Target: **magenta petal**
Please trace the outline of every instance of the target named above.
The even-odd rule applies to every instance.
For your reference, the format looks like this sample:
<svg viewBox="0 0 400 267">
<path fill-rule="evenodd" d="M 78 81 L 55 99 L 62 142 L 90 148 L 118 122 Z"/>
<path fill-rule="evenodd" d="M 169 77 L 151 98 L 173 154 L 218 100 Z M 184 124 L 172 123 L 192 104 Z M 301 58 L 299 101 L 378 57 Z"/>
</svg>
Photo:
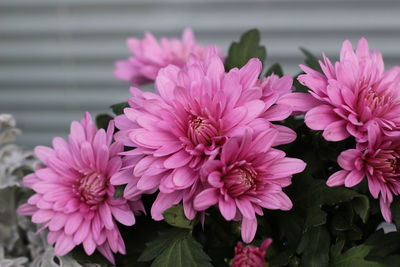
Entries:
<svg viewBox="0 0 400 267">
<path fill-rule="evenodd" d="M 355 169 L 348 173 L 348 174 L 345 179 L 345 186 L 348 187 L 352 187 L 360 183 L 365 176 L 364 172 Z"/>
<path fill-rule="evenodd" d="M 245 217 L 242 219 L 241 230 L 241 235 L 244 242 L 249 243 L 253 240 L 257 230 L 257 220 L 256 218 L 250 219 Z"/>
<path fill-rule="evenodd" d="M 117 207 L 111 207 L 111 211 L 113 215 L 117 221 L 124 225 L 129 226 L 133 225 L 135 222 L 135 218 L 133 212 L 129 209 L 121 209 Z"/>
<path fill-rule="evenodd" d="M 208 188 L 210 189 L 206 189 L 197 195 L 194 200 L 194 208 L 197 210 L 204 210 L 208 208 L 213 205 L 214 205 L 218 202 L 219 194 L 219 189 L 215 188 Z"/>
<path fill-rule="evenodd" d="M 329 105 L 320 105 L 308 111 L 305 116 L 305 122 L 308 127 L 314 130 L 324 130 L 329 125 L 334 122 L 338 121 L 340 118 L 334 113 L 333 108 L 333 107 Z"/>
<path fill-rule="evenodd" d="M 61 234 L 57 240 L 56 242 L 55 249 L 55 254 L 58 256 L 63 256 L 65 255 L 72 250 L 75 246 L 75 245 L 72 239 L 72 236 Z"/>
<path fill-rule="evenodd" d="M 347 150 L 342 152 L 337 159 L 338 163 L 343 169 L 351 171 L 354 167 L 357 159 L 362 157 L 362 153 L 359 150 L 355 149 L 349 149 Z"/>
<path fill-rule="evenodd" d="M 48 158 L 54 156 L 54 150 L 48 147 L 42 146 L 36 146 L 34 150 L 35 154 L 39 159 L 41 161 L 46 164 L 47 164 L 48 160 Z"/>
<path fill-rule="evenodd" d="M 220 198 L 218 203 L 219 205 L 219 209 L 222 215 L 225 219 L 229 221 L 233 219 L 236 215 L 236 205 L 234 200 L 229 196 L 225 196 Z"/>
<path fill-rule="evenodd" d="M 157 197 L 152 206 L 151 211 L 152 218 L 157 221 L 164 219 L 162 213 L 169 208 L 174 205 L 178 203 L 182 200 L 182 193 L 178 191 L 171 193 L 168 194 L 160 192 Z"/>
<path fill-rule="evenodd" d="M 249 200 L 245 199 L 236 199 L 236 204 L 242 215 L 247 218 L 251 219 L 255 218 L 255 212 L 252 204 Z"/>
<path fill-rule="evenodd" d="M 108 244 L 106 243 L 105 243 L 97 248 L 100 253 L 112 264 L 115 265 L 115 261 L 114 256 Z"/>
<path fill-rule="evenodd" d="M 38 209 L 37 210 L 36 206 L 27 203 L 22 205 L 17 209 L 17 213 L 21 215 L 28 216 L 32 216 Z"/>
<path fill-rule="evenodd" d="M 172 178 L 174 185 L 180 188 L 186 188 L 192 185 L 195 180 L 195 179 L 197 176 L 190 167 L 182 167 L 181 168 L 175 169 L 173 173 L 172 174 Z"/>
<path fill-rule="evenodd" d="M 349 174 L 349 171 L 343 170 L 339 170 L 341 171 L 336 172 L 329 177 L 326 183 L 327 185 L 331 187 L 336 186 L 343 185 L 345 181 L 346 176 Z"/>
<path fill-rule="evenodd" d="M 345 121 L 337 121 L 328 125 L 325 129 L 323 133 L 323 137 L 328 141 L 340 141 L 345 139 L 351 135 L 347 132 L 346 127 L 347 122 Z"/>
<path fill-rule="evenodd" d="M 390 206 L 391 203 L 387 202 L 386 203 L 382 197 L 380 199 L 380 207 L 381 213 L 387 223 L 391 223 L 392 218 Z"/>
<path fill-rule="evenodd" d="M 96 248 L 96 244 L 90 234 L 83 242 L 83 246 L 85 251 L 87 255 L 92 255 L 94 252 Z"/>
<path fill-rule="evenodd" d="M 81 223 L 79 228 L 77 230 L 74 235 L 73 240 L 76 245 L 81 244 L 86 238 L 89 232 L 90 228 L 90 223 L 89 221 L 85 221 Z"/>
<path fill-rule="evenodd" d="M 74 234 L 81 225 L 81 223 L 83 219 L 82 215 L 78 212 L 76 212 L 76 213 L 68 215 L 67 221 L 66 221 L 64 230 L 66 234 L 70 235 Z"/>
<path fill-rule="evenodd" d="M 191 158 L 191 157 L 186 151 L 182 150 L 180 150 L 180 151 L 172 155 L 166 160 L 165 159 L 164 166 L 165 168 L 172 169 L 178 168 L 186 165 L 190 162 Z"/>
<path fill-rule="evenodd" d="M 103 222 L 105 227 L 110 230 L 114 228 L 114 223 L 112 219 L 111 210 L 108 204 L 104 204 L 100 206 L 99 210 L 99 214 L 101 217 L 102 222 Z"/>
<path fill-rule="evenodd" d="M 305 112 L 321 104 L 321 101 L 320 101 L 315 98 L 310 94 L 306 93 L 291 93 L 283 96 L 279 99 L 277 103 L 280 104 L 284 104 L 289 105 L 291 106 L 293 111 L 298 111 Z"/>
</svg>

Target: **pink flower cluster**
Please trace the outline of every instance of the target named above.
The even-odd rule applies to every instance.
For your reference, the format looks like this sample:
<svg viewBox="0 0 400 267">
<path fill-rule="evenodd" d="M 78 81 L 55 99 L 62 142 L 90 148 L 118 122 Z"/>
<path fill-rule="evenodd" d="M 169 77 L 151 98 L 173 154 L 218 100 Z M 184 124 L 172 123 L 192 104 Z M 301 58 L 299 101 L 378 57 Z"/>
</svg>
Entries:
<svg viewBox="0 0 400 267">
<path fill-rule="evenodd" d="M 182 40 L 175 39 L 161 38 L 159 42 L 151 33 L 147 32 L 145 34 L 145 38 L 142 40 L 135 38 L 129 38 L 127 41 L 127 45 L 132 55 L 132 56 L 124 60 L 120 60 L 115 63 L 116 67 L 114 73 L 115 77 L 121 80 L 128 81 L 135 85 L 145 84 L 155 80 L 159 70 L 171 64 L 176 66 L 181 67 L 186 63 L 190 55 L 194 54 L 200 58 L 204 56 L 207 47 L 197 44 L 192 29 L 186 28 L 182 35 Z M 221 56 L 223 55 L 219 52 Z"/>
<path fill-rule="evenodd" d="M 266 262 L 265 257 L 267 251 L 272 242 L 272 239 L 265 239 L 260 246 L 261 247 L 249 246 L 243 247 L 243 244 L 240 242 L 236 245 L 235 250 L 235 255 L 231 263 L 231 267 L 262 267 L 266 266 Z"/>
<path fill-rule="evenodd" d="M 291 143 L 296 137 L 296 133 L 286 127 L 272 124 L 271 121 L 279 121 L 288 117 L 292 112 L 292 108 L 285 99 L 292 94 L 292 80 L 290 76 L 280 78 L 274 75 L 259 81 L 262 65 L 258 59 L 252 59 L 241 69 L 236 68 L 226 72 L 217 50 L 210 47 L 202 59 L 193 54 L 182 68 L 172 64 L 160 70 L 156 79 L 156 93 L 143 92 L 136 88 L 130 88 L 134 97 L 129 99 L 129 108 L 124 109 L 124 114 L 115 118 L 116 125 L 119 130 L 114 137 L 125 146 L 137 148 L 123 153 L 124 163 L 122 170 L 111 178 L 111 182 L 115 185 L 127 184 L 123 197 L 128 199 L 135 198 L 144 193 L 159 192 L 151 210 L 152 219 L 162 220 L 164 211 L 173 205 L 182 202 L 187 219 L 193 219 L 198 211 L 202 211 L 211 206 L 216 205 L 227 220 L 242 220 L 242 237 L 245 242 L 250 242 L 256 233 L 257 225 L 256 214 L 263 215 L 262 208 L 289 210 L 293 205 L 282 189 L 290 184 L 292 175 L 301 172 L 305 167 L 305 163 L 298 159 L 286 157 L 284 152 L 273 147 L 277 145 Z"/>
<path fill-rule="evenodd" d="M 110 122 L 107 131 L 97 130 L 90 115 L 86 113 L 81 122 L 72 122 L 68 142 L 56 136 L 53 141 L 53 148 L 38 146 L 34 151 L 42 163 L 36 171 L 24 178 L 24 184 L 35 192 L 19 210 L 19 214 L 32 216 L 32 222 L 42 225 L 39 231 L 48 229 L 48 242 L 55 245 L 55 254 L 62 256 L 81 244 L 89 256 L 97 249 L 110 261 L 114 263 L 113 253 L 125 253 L 125 246 L 116 222 L 130 226 L 135 223 L 135 213 L 144 209 L 140 200 L 142 195 L 156 193 L 157 197 L 151 208 L 151 215 L 154 220 L 163 220 L 163 212 L 175 204 L 182 203 L 186 217 L 191 219 L 211 206 L 217 206 L 225 220 L 241 221 L 242 238 L 246 242 L 252 242 L 257 230 L 257 215 L 263 215 L 263 208 L 287 210 L 291 209 L 293 203 L 283 191 L 291 182 L 292 175 L 303 171 L 305 164 L 302 160 L 288 157 L 275 146 L 291 143 L 296 137 L 295 132 L 284 126 L 271 123 L 286 119 L 295 110 L 306 109 L 302 102 L 307 95 L 297 95 L 292 92 L 292 78 L 287 75 L 281 78 L 274 75 L 259 80 L 262 70 L 262 63 L 257 59 L 252 59 L 240 69 L 235 68 L 226 73 L 219 49 L 214 47 L 205 48 L 196 44 L 191 30 L 185 30 L 183 41 L 163 39 L 158 43 L 150 33 L 143 42 L 132 38 L 129 43 L 135 56 L 127 61 L 117 63 L 116 75 L 137 84 L 155 80 L 156 93 L 144 92 L 136 88 L 131 88 L 132 97 L 124 113 Z M 115 188 L 119 185 L 126 185 L 123 198 L 114 199 Z M 269 242 L 258 254 L 264 254 Z M 114 122 L 119 131 L 114 134 Z M 245 248 L 242 253 L 254 250 Z M 133 149 L 124 150 L 125 146 Z"/>
<path fill-rule="evenodd" d="M 305 114 L 305 122 L 308 127 L 314 130 L 323 130 L 323 137 L 328 141 L 340 141 L 352 136 L 356 141 L 356 147 L 342 152 L 338 159 L 338 164 L 344 169 L 334 173 L 326 182 L 330 186 L 344 185 L 349 188 L 360 183 L 363 179 L 367 179 L 370 192 L 374 198 L 379 198 L 382 215 L 387 222 L 391 221 L 390 205 L 393 200 L 393 195 L 398 195 L 400 191 L 400 150 L 400 93 L 400 67 L 395 67 L 385 72 L 382 56 L 377 52 L 370 52 L 366 39 L 361 38 L 355 51 L 349 41 L 344 41 L 340 55 L 340 61 L 333 65 L 328 58 L 324 56 L 324 62 L 320 62 L 322 73 L 305 66 L 301 66 L 305 73 L 299 77 L 299 81 L 310 89 L 310 95 L 303 101 L 309 106 L 314 106 Z"/>
</svg>

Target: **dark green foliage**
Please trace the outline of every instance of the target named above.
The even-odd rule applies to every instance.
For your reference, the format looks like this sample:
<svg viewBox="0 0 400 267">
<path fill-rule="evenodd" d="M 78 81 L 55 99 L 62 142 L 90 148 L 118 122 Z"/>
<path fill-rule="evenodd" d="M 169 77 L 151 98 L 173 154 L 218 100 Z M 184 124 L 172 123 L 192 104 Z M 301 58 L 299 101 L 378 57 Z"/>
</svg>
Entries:
<svg viewBox="0 0 400 267">
<path fill-rule="evenodd" d="M 125 185 L 121 185 L 119 186 L 115 186 L 114 198 L 115 199 L 117 199 L 123 196 L 124 190 L 126 186 Z"/>
<path fill-rule="evenodd" d="M 100 114 L 96 116 L 96 125 L 98 129 L 102 129 L 101 128 L 106 130 L 108 126 L 109 120 L 110 122 L 113 118 L 113 117 L 107 114 Z"/>
<path fill-rule="evenodd" d="M 210 258 L 203 252 L 201 244 L 194 240 L 189 230 L 174 228 L 162 234 L 155 240 L 147 243 L 147 247 L 138 259 L 140 261 L 149 261 L 154 260 L 151 266 L 154 267 L 203 267 L 212 266 L 210 262 Z"/>
<path fill-rule="evenodd" d="M 284 76 L 283 75 L 283 71 L 281 65 L 278 63 L 276 63 L 272 65 L 267 71 L 265 75 L 265 76 L 269 76 L 273 74 L 275 74 L 279 76 L 280 77 Z"/>
<path fill-rule="evenodd" d="M 309 51 L 308 50 L 304 48 L 300 48 L 300 49 L 305 56 L 306 56 L 305 63 L 307 66 L 317 71 L 322 72 L 322 70 L 319 63 L 319 59 Z"/>
<path fill-rule="evenodd" d="M 263 63 L 266 57 L 266 48 L 260 45 L 260 34 L 257 29 L 253 29 L 244 33 L 241 37 L 239 42 L 233 42 L 229 49 L 228 56 L 225 62 L 225 67 L 226 71 L 231 69 L 237 67 L 239 68 L 243 66 L 247 63 L 249 59 L 254 58 L 259 58 Z"/>
<path fill-rule="evenodd" d="M 180 203 L 179 205 L 175 205 L 167 210 L 163 213 L 164 219 L 166 222 L 172 226 L 180 228 L 188 229 L 192 229 L 195 223 L 195 220 L 192 221 L 187 219 L 185 215 L 184 214 L 183 207 Z"/>
<path fill-rule="evenodd" d="M 128 102 L 121 102 L 123 103 L 119 103 L 111 105 L 110 107 L 115 115 L 119 115 L 123 114 L 123 112 L 124 108 L 129 107 L 129 106 Z"/>
</svg>

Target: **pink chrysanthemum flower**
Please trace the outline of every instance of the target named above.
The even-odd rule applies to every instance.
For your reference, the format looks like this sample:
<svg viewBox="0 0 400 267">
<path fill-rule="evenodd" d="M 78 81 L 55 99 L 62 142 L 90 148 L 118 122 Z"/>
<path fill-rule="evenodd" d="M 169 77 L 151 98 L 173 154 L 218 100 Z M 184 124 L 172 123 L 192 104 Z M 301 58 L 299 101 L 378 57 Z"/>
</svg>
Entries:
<svg viewBox="0 0 400 267">
<path fill-rule="evenodd" d="M 340 54 L 340 61 L 332 65 L 329 59 L 324 56 L 324 63 L 320 62 L 323 74 L 305 66 L 300 66 L 305 73 L 298 78 L 301 83 L 311 89 L 310 93 L 315 98 L 302 103 L 315 106 L 305 114 L 305 122 L 308 127 L 314 130 L 323 130 L 323 137 L 329 141 L 341 141 L 352 135 L 359 143 L 367 141 L 367 130 L 369 125 L 377 124 L 385 135 L 398 135 L 400 128 L 400 96 L 399 92 L 400 74 L 399 68 L 395 68 L 385 72 L 381 53 L 369 52 L 367 39 L 361 38 L 355 52 L 349 40 L 344 42 Z"/>
<path fill-rule="evenodd" d="M 367 178 L 369 189 L 373 197 L 380 200 L 380 210 L 386 222 L 391 222 L 391 213 L 390 206 L 393 200 L 393 195 L 399 195 L 400 191 L 400 142 L 399 138 L 393 139 L 383 136 L 379 132 L 377 127 L 370 127 L 368 135 L 369 135 L 368 146 L 366 149 L 350 149 L 342 152 L 338 158 L 338 163 L 343 170 L 337 172 L 330 176 L 327 182 L 327 186 L 335 186 L 344 185 L 347 187 L 352 187 L 360 183 L 363 180 Z"/>
<path fill-rule="evenodd" d="M 114 72 L 115 77 L 122 80 L 128 81 L 135 85 L 139 85 L 154 81 L 155 80 L 159 70 L 171 64 L 181 67 L 186 63 L 192 53 L 201 58 L 204 56 L 207 46 L 203 46 L 198 44 L 191 29 L 188 28 L 183 31 L 182 40 L 176 39 L 170 39 L 163 37 L 159 41 L 150 33 L 145 33 L 145 38 L 142 40 L 135 38 L 129 38 L 127 41 L 127 45 L 133 55 L 133 56 L 125 60 L 120 60 L 116 62 L 116 68 Z"/>
<path fill-rule="evenodd" d="M 122 143 L 112 142 L 114 129 L 113 121 L 109 125 L 107 131 L 97 130 L 88 112 L 80 122 L 72 122 L 69 138 L 69 143 L 59 137 L 53 138 L 53 148 L 39 146 L 35 148 L 35 154 L 45 166 L 24 178 L 24 184 L 35 191 L 35 194 L 28 199 L 27 203 L 21 206 L 18 211 L 22 215 L 32 215 L 32 222 L 43 225 L 40 230 L 49 229 L 47 239 L 50 244 L 55 244 L 55 253 L 60 256 L 64 255 L 72 250 L 77 245 L 82 244 L 86 254 L 91 255 L 96 249 L 104 255 L 110 262 L 114 263 L 113 252 L 125 253 L 125 246 L 117 226 L 116 221 L 129 226 L 135 224 L 135 218 L 128 202 L 124 198 L 114 199 L 114 186 L 110 184 L 110 177 L 120 170 L 122 161 L 118 155 L 123 149 Z M 137 200 L 134 206 L 141 206 L 141 202 Z"/>
<path fill-rule="evenodd" d="M 235 248 L 235 255 L 231 263 L 231 267 L 263 267 L 266 265 L 266 261 L 265 256 L 268 249 L 272 242 L 270 238 L 263 241 L 260 247 L 248 246 L 244 247 L 242 243 L 238 242 Z"/>
<path fill-rule="evenodd" d="M 263 215 L 262 208 L 288 210 L 292 209 L 292 203 L 288 197 L 281 189 L 291 184 L 292 175 L 303 171 L 306 164 L 300 159 L 286 157 L 284 152 L 271 147 L 279 133 L 276 129 L 266 127 L 258 124 L 257 134 L 249 131 L 239 137 L 232 137 L 223 145 L 220 158 L 208 161 L 202 169 L 202 173 L 210 186 L 198 194 L 194 200 L 194 207 L 198 210 L 204 210 L 213 205 L 217 205 L 223 217 L 227 220 L 242 220 L 241 232 L 243 240 L 248 243 L 252 241 L 255 235 L 257 227 L 256 214 Z"/>
<path fill-rule="evenodd" d="M 269 121 L 259 117 L 266 116 L 268 107 L 262 99 L 263 91 L 258 80 L 262 67 L 261 62 L 257 59 L 253 59 L 240 69 L 233 69 L 226 73 L 221 59 L 215 50 L 209 49 L 203 61 L 193 56 L 185 67 L 181 68 L 171 65 L 159 71 L 156 81 L 157 93 L 143 92 L 135 88 L 130 89 L 135 97 L 129 99 L 130 108 L 126 108 L 123 115 L 116 117 L 116 125 L 120 130 L 114 137 L 125 145 L 136 149 L 123 153 L 125 157 L 124 170 L 111 178 L 114 185 L 127 184 L 123 195 L 128 199 L 144 192 L 149 193 L 160 191 L 151 211 L 154 220 L 161 220 L 163 211 L 183 200 L 185 215 L 190 219 L 194 218 L 196 212 L 193 208 L 193 197 L 203 188 L 199 178 L 199 171 L 204 161 L 217 157 L 220 152 L 220 147 L 228 137 L 242 133 L 249 127 L 249 122 L 258 121 L 262 124 L 269 125 Z M 289 143 L 294 139 L 295 134 L 292 130 L 277 128 L 284 133 L 275 139 L 276 144 Z"/>
</svg>

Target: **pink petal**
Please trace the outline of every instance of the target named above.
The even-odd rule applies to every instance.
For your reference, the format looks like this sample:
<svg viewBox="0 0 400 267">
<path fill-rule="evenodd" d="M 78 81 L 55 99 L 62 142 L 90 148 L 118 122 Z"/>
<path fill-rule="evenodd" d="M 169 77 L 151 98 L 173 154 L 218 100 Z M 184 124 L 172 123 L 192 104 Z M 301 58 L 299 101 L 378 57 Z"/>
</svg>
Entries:
<svg viewBox="0 0 400 267">
<path fill-rule="evenodd" d="M 339 156 L 337 160 L 338 163 L 343 169 L 351 171 L 354 167 L 357 159 L 362 157 L 362 153 L 359 150 L 355 149 L 349 149 L 347 150 L 342 152 Z"/>
<path fill-rule="evenodd" d="M 69 214 L 67 220 L 65 224 L 65 228 L 64 230 L 66 234 L 71 235 L 75 233 L 80 226 L 81 228 L 81 223 L 83 219 L 82 215 L 78 212 L 77 212 L 73 214 Z"/>
<path fill-rule="evenodd" d="M 108 244 L 106 243 L 97 248 L 100 253 L 111 263 L 114 265 L 115 265 L 115 261 L 114 256 Z"/>
<path fill-rule="evenodd" d="M 172 174 L 173 183 L 178 187 L 181 188 L 186 188 L 192 185 L 194 181 L 197 176 L 196 174 L 191 168 L 187 167 L 180 167 L 182 168 L 175 169 Z"/>
<path fill-rule="evenodd" d="M 152 206 L 151 211 L 152 218 L 157 221 L 164 219 L 162 213 L 169 208 L 178 203 L 182 200 L 182 193 L 178 191 L 168 194 L 160 192 Z"/>
<path fill-rule="evenodd" d="M 63 256 L 65 255 L 72 250 L 75 246 L 75 245 L 72 239 L 72 236 L 69 235 L 61 234 L 58 238 L 56 242 L 55 249 L 55 254 L 58 256 Z"/>
<path fill-rule="evenodd" d="M 83 246 L 85 251 L 87 255 L 92 255 L 96 248 L 96 244 L 91 236 L 92 235 L 88 235 L 83 242 Z"/>
<path fill-rule="evenodd" d="M 219 189 L 213 188 L 208 188 L 210 189 L 206 189 L 200 193 L 195 197 L 193 205 L 196 210 L 204 210 L 211 206 L 216 204 L 218 202 L 219 194 Z"/>
<path fill-rule="evenodd" d="M 306 93 L 292 93 L 282 96 L 277 102 L 277 104 L 283 104 L 290 105 L 293 111 L 296 111 L 305 112 L 321 104 L 321 101 L 320 101 L 315 98 L 310 94 Z"/>
<path fill-rule="evenodd" d="M 250 219 L 245 217 L 242 219 L 241 230 L 241 235 L 244 242 L 249 243 L 253 240 L 257 230 L 257 220 L 256 218 Z"/>
<path fill-rule="evenodd" d="M 285 177 L 293 175 L 293 174 L 302 172 L 305 169 L 306 165 L 302 160 L 295 158 L 290 158 L 286 157 L 278 160 L 272 165 L 268 168 L 268 172 L 269 172 L 274 175 L 275 178 Z"/>
<path fill-rule="evenodd" d="M 80 244 L 81 243 L 85 240 L 89 233 L 90 227 L 90 221 L 85 221 L 81 223 L 80 226 L 75 233 L 74 236 L 73 240 L 76 245 Z"/>
<path fill-rule="evenodd" d="M 338 121 L 340 118 L 334 113 L 333 108 L 332 106 L 326 105 L 320 105 L 308 111 L 305 116 L 305 122 L 308 127 L 314 130 L 324 130 L 329 125 L 334 122 Z"/>
<path fill-rule="evenodd" d="M 105 227 L 110 230 L 114 228 L 114 223 L 112 219 L 111 210 L 108 204 L 104 204 L 100 206 L 99 210 L 102 221 L 103 222 Z"/>
<path fill-rule="evenodd" d="M 222 215 L 225 219 L 229 221 L 233 219 L 236 215 L 236 206 L 234 201 L 230 196 L 220 197 L 218 204 L 219 204 L 219 209 Z"/>
<path fill-rule="evenodd" d="M 326 127 L 323 133 L 323 137 L 328 141 L 340 141 L 345 139 L 351 135 L 347 132 L 346 127 L 347 122 L 342 120 L 341 121 L 337 121 L 330 124 Z"/>
<path fill-rule="evenodd" d="M 331 187 L 336 186 L 343 185 L 345 181 L 346 176 L 349 174 L 349 171 L 343 170 L 339 170 L 341 171 L 336 172 L 329 177 L 326 183 L 327 185 Z"/>
<path fill-rule="evenodd" d="M 352 187 L 358 184 L 362 181 L 365 176 L 364 172 L 355 169 L 348 173 L 348 174 L 345 179 L 345 186 L 348 187 Z"/>
<path fill-rule="evenodd" d="M 387 223 L 391 223 L 392 218 L 390 206 L 391 203 L 387 202 L 386 203 L 382 197 L 380 199 L 380 208 L 382 215 Z"/>
<path fill-rule="evenodd" d="M 17 209 L 17 213 L 20 215 L 27 216 L 31 216 L 36 212 L 38 211 L 37 207 L 33 205 L 27 203 L 22 205 Z"/>
<path fill-rule="evenodd" d="M 133 225 L 135 222 L 135 218 L 133 212 L 129 209 L 121 209 L 117 207 L 113 206 L 115 207 L 111 207 L 111 211 L 115 219 L 119 222 L 124 225 L 129 226 Z"/>
<path fill-rule="evenodd" d="M 172 169 L 178 168 L 186 165 L 190 162 L 191 158 L 191 156 L 184 150 L 180 150 L 180 151 L 172 155 L 166 160 L 165 159 L 164 166 L 165 168 Z"/>
<path fill-rule="evenodd" d="M 52 219 L 55 216 L 55 212 L 51 210 L 39 210 L 33 214 L 32 218 L 32 222 L 37 223 L 45 223 Z"/>
<path fill-rule="evenodd" d="M 235 199 L 236 204 L 242 215 L 247 218 L 251 219 L 255 218 L 255 211 L 252 204 L 249 200 L 245 199 Z"/>
</svg>

